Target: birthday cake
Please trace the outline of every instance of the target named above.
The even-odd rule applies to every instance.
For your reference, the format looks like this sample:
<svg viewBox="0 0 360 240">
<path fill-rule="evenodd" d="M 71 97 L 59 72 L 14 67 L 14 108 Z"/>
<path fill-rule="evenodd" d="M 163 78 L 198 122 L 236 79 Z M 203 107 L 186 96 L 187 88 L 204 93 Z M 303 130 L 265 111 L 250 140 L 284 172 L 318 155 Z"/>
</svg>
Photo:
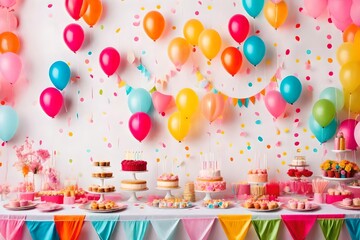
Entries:
<svg viewBox="0 0 360 240">
<path fill-rule="evenodd" d="M 218 161 L 216 161 L 206 160 L 201 162 L 201 168 L 199 172 L 199 175 L 194 183 L 196 192 L 197 191 L 205 191 L 210 192 L 214 191 L 214 192 L 226 190 L 226 183 L 221 176 L 221 174 Z"/>
<path fill-rule="evenodd" d="M 139 191 L 148 189 L 147 188 L 146 181 L 144 180 L 130 179 L 132 180 L 122 180 L 121 183 L 121 188 L 124 190 Z"/>
<path fill-rule="evenodd" d="M 157 178 L 157 187 L 162 188 L 178 188 L 179 186 L 179 181 L 178 176 L 171 173 L 165 173 L 163 174 Z"/>
<path fill-rule="evenodd" d="M 295 156 L 293 160 L 291 161 L 291 165 L 294 166 L 302 166 L 306 165 L 306 161 L 305 156 Z"/>
<path fill-rule="evenodd" d="M 249 170 L 248 175 L 248 182 L 253 183 L 264 183 L 268 181 L 268 174 L 266 169 L 255 169 L 253 170 Z"/>
<path fill-rule="evenodd" d="M 124 160 L 121 162 L 122 170 L 123 171 L 146 171 L 147 169 L 147 162 L 142 160 Z"/>
</svg>

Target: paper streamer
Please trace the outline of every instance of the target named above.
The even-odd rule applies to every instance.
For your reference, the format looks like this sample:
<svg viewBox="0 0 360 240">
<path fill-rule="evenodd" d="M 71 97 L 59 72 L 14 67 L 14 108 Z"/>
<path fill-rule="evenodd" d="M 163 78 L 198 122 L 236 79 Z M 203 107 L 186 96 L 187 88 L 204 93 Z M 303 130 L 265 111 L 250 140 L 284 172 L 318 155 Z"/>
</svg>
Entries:
<svg viewBox="0 0 360 240">
<path fill-rule="evenodd" d="M 123 221 L 121 222 L 123 226 L 127 239 L 136 240 L 143 240 L 147 230 L 149 222 L 149 220 L 145 220 L 141 221 Z"/>
<path fill-rule="evenodd" d="M 337 240 L 339 237 L 340 233 L 344 220 L 345 219 L 318 219 L 318 222 L 321 228 L 325 239 L 328 240 Z"/>
<path fill-rule="evenodd" d="M 352 218 L 348 219 L 345 219 L 345 221 L 348 231 L 350 235 L 351 239 L 360 239 L 360 218 Z"/>
<path fill-rule="evenodd" d="M 22 239 L 23 228 L 25 221 L 26 216 L 12 216 L 0 215 L 0 233 L 3 237 L 4 239 L 9 240 L 13 240 Z"/>
<path fill-rule="evenodd" d="M 61 240 L 74 240 L 78 239 L 79 236 L 82 229 L 83 224 L 85 217 L 85 215 L 55 215 L 54 218 L 56 228 Z"/>
<path fill-rule="evenodd" d="M 169 219 L 163 220 L 165 219 L 157 220 L 154 219 L 150 221 L 158 237 L 158 239 L 166 240 L 170 240 L 174 239 L 174 235 L 176 231 L 180 219 Z"/>
<path fill-rule="evenodd" d="M 185 228 L 185 229 L 191 240 L 207 240 L 212 229 L 215 218 L 185 218 L 181 220 L 183 224 Z"/>
<path fill-rule="evenodd" d="M 26 224 L 32 238 L 33 239 L 39 239 L 54 240 L 58 240 L 60 239 L 55 227 L 55 222 L 51 221 L 26 221 Z"/>
<path fill-rule="evenodd" d="M 315 215 L 281 215 L 282 219 L 294 240 L 305 240 L 306 237 L 312 228 L 315 222 L 316 222 L 317 216 Z"/>
<path fill-rule="evenodd" d="M 101 240 L 109 240 L 113 232 L 113 231 L 117 224 L 119 217 L 120 216 L 115 216 L 113 220 L 109 221 L 93 221 L 91 222 L 94 229 L 98 235 Z"/>
<path fill-rule="evenodd" d="M 281 221 L 281 219 L 273 219 L 269 220 L 252 220 L 252 223 L 255 230 L 260 240 L 276 240 Z"/>
<path fill-rule="evenodd" d="M 218 218 L 224 231 L 226 235 L 229 240 L 241 240 L 245 239 L 251 223 L 251 215 L 219 215 Z"/>
</svg>

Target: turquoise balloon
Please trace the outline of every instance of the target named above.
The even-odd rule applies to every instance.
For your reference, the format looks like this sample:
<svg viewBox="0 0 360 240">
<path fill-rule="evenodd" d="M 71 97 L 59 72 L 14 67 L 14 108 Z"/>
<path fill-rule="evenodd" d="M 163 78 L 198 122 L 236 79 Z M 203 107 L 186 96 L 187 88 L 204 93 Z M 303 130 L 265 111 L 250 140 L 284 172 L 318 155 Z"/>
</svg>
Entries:
<svg viewBox="0 0 360 240">
<path fill-rule="evenodd" d="M 262 39 L 257 36 L 252 36 L 248 38 L 247 38 L 244 43 L 243 50 L 245 56 L 250 63 L 255 66 L 259 64 L 261 62 L 265 55 L 266 49 L 266 47 Z"/>
<path fill-rule="evenodd" d="M 8 106 L 0 106 L 0 137 L 2 140 L 6 142 L 13 138 L 17 130 L 19 122 L 18 118 L 18 114 L 16 112 L 12 107 Z"/>
<path fill-rule="evenodd" d="M 329 125 L 325 127 L 321 127 L 321 125 L 317 123 L 313 116 L 310 116 L 308 124 L 310 129 L 320 143 L 323 143 L 327 141 L 333 137 L 336 132 L 338 123 L 337 123 L 336 119 L 333 119 Z"/>
<path fill-rule="evenodd" d="M 334 104 L 336 111 L 337 112 L 341 110 L 344 106 L 344 96 L 343 92 L 339 89 L 334 87 L 328 87 L 322 91 L 320 95 L 320 99 L 326 99 L 330 101 Z"/>
<path fill-rule="evenodd" d="M 264 0 L 242 0 L 242 3 L 245 10 L 250 16 L 254 18 L 259 15 L 263 8 L 264 4 Z"/>
<path fill-rule="evenodd" d="M 297 77 L 290 75 L 283 79 L 280 85 L 280 90 L 281 94 L 285 100 L 287 102 L 291 104 L 292 104 L 297 101 L 301 94 L 302 90 L 302 85 L 300 81 Z"/>
<path fill-rule="evenodd" d="M 57 89 L 62 90 L 66 87 L 70 80 L 71 74 L 70 68 L 69 68 L 68 64 L 62 61 L 56 61 L 58 62 L 54 62 L 50 67 L 49 71 L 49 75 L 50 79 L 53 84 Z"/>
<path fill-rule="evenodd" d="M 148 113 L 151 111 L 152 107 L 152 99 L 150 93 L 146 90 L 142 88 L 139 88 L 135 89 L 131 89 L 133 90 L 129 93 L 128 102 L 128 106 L 130 110 L 132 113 L 141 112 Z"/>
</svg>

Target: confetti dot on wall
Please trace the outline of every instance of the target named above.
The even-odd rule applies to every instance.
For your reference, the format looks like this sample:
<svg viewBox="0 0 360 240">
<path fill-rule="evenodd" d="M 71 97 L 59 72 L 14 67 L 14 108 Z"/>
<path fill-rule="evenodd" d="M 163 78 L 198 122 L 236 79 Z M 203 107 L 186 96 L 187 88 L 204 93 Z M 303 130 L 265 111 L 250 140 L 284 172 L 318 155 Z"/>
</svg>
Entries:
<svg viewBox="0 0 360 240">
<path fill-rule="evenodd" d="M 157 5 L 156 7 L 157 9 L 161 9 L 161 5 Z"/>
<path fill-rule="evenodd" d="M 287 152 L 283 152 L 282 154 L 283 156 L 287 156 Z"/>
<path fill-rule="evenodd" d="M 187 146 L 185 146 L 185 150 L 187 150 L 188 152 L 189 148 L 188 146 Z"/>
<path fill-rule="evenodd" d="M 117 33 L 119 33 L 121 29 L 119 28 L 118 28 L 114 31 Z"/>
<path fill-rule="evenodd" d="M 318 151 L 317 147 L 316 149 L 315 147 L 313 150 L 314 153 L 317 153 Z"/>
<path fill-rule="evenodd" d="M 103 94 L 103 90 L 101 88 L 99 91 L 100 96 L 101 95 Z"/>
<path fill-rule="evenodd" d="M 90 149 L 86 149 L 86 152 L 89 153 L 92 151 Z"/>
<path fill-rule="evenodd" d="M 69 132 L 68 134 L 70 138 L 71 137 L 73 136 L 73 132 Z"/>
<path fill-rule="evenodd" d="M 286 164 L 286 161 L 282 161 L 281 164 L 284 165 Z"/>
<path fill-rule="evenodd" d="M 0 167 L 2 167 L 2 162 L 0 162 Z"/>
<path fill-rule="evenodd" d="M 284 131 L 286 133 L 290 132 L 289 131 L 289 128 L 285 128 Z"/>
<path fill-rule="evenodd" d="M 258 135 L 258 140 L 259 142 L 263 142 L 263 137 L 259 136 Z"/>
<path fill-rule="evenodd" d="M 89 64 L 89 60 L 87 59 L 85 59 L 85 64 Z"/>
<path fill-rule="evenodd" d="M 298 146 L 300 144 L 297 140 L 294 144 L 296 146 Z"/>
<path fill-rule="evenodd" d="M 135 42 L 139 41 L 139 37 L 135 36 L 137 37 L 134 37 L 134 40 Z"/>
<path fill-rule="evenodd" d="M 247 161 L 250 162 L 253 160 L 250 158 L 248 158 Z"/>
<path fill-rule="evenodd" d="M 112 144 L 110 143 L 109 142 L 107 146 L 109 147 L 107 148 L 112 148 Z"/>
<path fill-rule="evenodd" d="M 232 157 L 230 157 L 230 161 L 234 161 L 234 158 Z"/>
<path fill-rule="evenodd" d="M 309 150 L 309 146 L 305 146 L 305 150 Z"/>
<path fill-rule="evenodd" d="M 298 133 L 294 133 L 294 137 L 298 137 L 300 135 Z"/>
<path fill-rule="evenodd" d="M 301 153 L 302 151 L 301 147 L 300 149 L 299 147 L 296 151 L 298 152 L 296 153 Z"/>
<path fill-rule="evenodd" d="M 258 125 L 262 123 L 261 120 L 257 120 L 254 122 Z"/>
<path fill-rule="evenodd" d="M 88 55 L 92 55 L 92 52 L 90 51 L 89 50 Z"/>
<path fill-rule="evenodd" d="M 266 147 L 267 149 L 271 149 L 271 145 L 267 145 Z"/>
<path fill-rule="evenodd" d="M 239 152 L 240 154 L 244 154 L 244 150 L 240 150 Z"/>
<path fill-rule="evenodd" d="M 245 127 L 245 124 L 241 124 L 240 127 L 243 128 Z"/>
<path fill-rule="evenodd" d="M 277 154 L 277 156 L 276 154 L 277 158 L 281 158 L 281 154 Z"/>
<path fill-rule="evenodd" d="M 195 15 L 199 15 L 199 11 L 195 11 Z"/>
<path fill-rule="evenodd" d="M 317 56 L 316 59 L 317 60 L 321 60 L 321 56 Z"/>
<path fill-rule="evenodd" d="M 280 173 L 280 170 L 278 169 L 276 169 L 277 173 Z"/>
<path fill-rule="evenodd" d="M 311 54 L 311 50 L 307 49 L 309 50 L 306 50 L 306 54 L 310 55 Z"/>
<path fill-rule="evenodd" d="M 73 160 L 71 159 L 69 159 L 69 163 L 72 164 Z"/>
<path fill-rule="evenodd" d="M 159 163 L 160 162 L 160 158 L 156 158 L 156 162 Z"/>
<path fill-rule="evenodd" d="M 247 150 L 251 150 L 251 146 L 247 146 Z"/>
<path fill-rule="evenodd" d="M 187 172 L 186 177 L 190 177 L 190 173 L 188 173 Z"/>
<path fill-rule="evenodd" d="M 212 10 L 213 8 L 210 4 L 207 8 L 208 10 Z"/>
</svg>

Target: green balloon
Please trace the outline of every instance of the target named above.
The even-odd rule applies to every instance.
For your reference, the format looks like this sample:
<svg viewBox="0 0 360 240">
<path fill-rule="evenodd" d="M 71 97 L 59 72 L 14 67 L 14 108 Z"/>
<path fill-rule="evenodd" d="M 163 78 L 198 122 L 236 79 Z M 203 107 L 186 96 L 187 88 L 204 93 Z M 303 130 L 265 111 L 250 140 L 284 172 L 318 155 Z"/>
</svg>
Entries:
<svg viewBox="0 0 360 240">
<path fill-rule="evenodd" d="M 329 100 L 325 99 L 319 99 L 314 105 L 312 110 L 312 114 L 314 118 L 318 123 L 323 128 L 329 125 L 335 117 L 336 111 L 334 104 Z"/>
</svg>

